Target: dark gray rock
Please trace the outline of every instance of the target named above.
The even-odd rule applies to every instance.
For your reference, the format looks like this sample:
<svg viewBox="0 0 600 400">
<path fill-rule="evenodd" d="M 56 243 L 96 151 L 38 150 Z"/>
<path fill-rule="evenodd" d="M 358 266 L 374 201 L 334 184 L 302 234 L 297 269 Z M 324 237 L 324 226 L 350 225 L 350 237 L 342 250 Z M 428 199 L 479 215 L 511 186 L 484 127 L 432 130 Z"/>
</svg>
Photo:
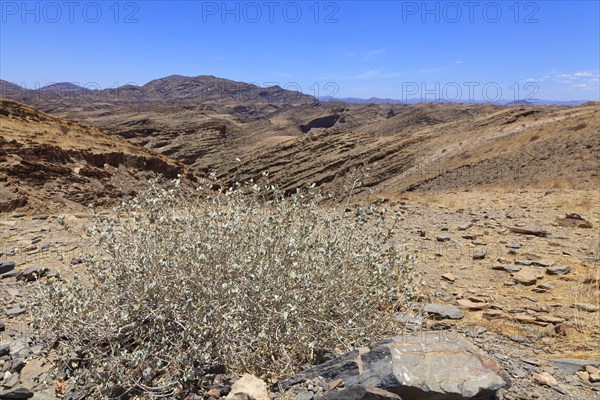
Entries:
<svg viewBox="0 0 600 400">
<path fill-rule="evenodd" d="M 359 366 L 357 360 L 359 354 L 359 350 L 353 350 L 353 351 L 337 357 L 329 361 L 308 369 L 285 380 L 273 386 L 272 390 L 276 391 L 280 388 L 286 390 L 290 387 L 300 383 L 304 383 L 307 379 L 311 379 L 320 376 L 326 380 L 329 381 L 340 378 L 344 381 L 349 378 L 359 374 Z"/>
<path fill-rule="evenodd" d="M 6 344 L 0 344 L 0 357 L 2 357 L 9 354 L 10 352 L 10 345 L 5 343 Z"/>
<path fill-rule="evenodd" d="M 12 317 L 19 315 L 25 312 L 26 312 L 26 308 L 25 308 L 20 305 L 16 305 L 18 306 L 15 306 L 6 310 L 6 312 L 7 316 Z"/>
<path fill-rule="evenodd" d="M 533 261 L 531 260 L 527 260 L 517 259 L 516 261 L 515 259 L 515 264 L 527 266 L 531 266 L 533 263 Z"/>
<path fill-rule="evenodd" d="M 582 359 L 563 358 L 559 359 L 551 359 L 550 361 L 554 363 L 557 368 L 561 370 L 570 374 L 573 374 L 579 371 L 588 366 L 600 367 L 600 361 L 586 360 Z"/>
<path fill-rule="evenodd" d="M 441 236 L 437 236 L 436 240 L 439 242 L 446 242 L 451 240 L 450 236 L 440 235 Z"/>
<path fill-rule="evenodd" d="M 437 304 L 431 303 L 424 306 L 423 311 L 426 313 L 431 315 L 436 318 L 447 319 L 462 319 L 464 315 L 461 310 L 457 307 L 452 305 L 444 304 Z"/>
<path fill-rule="evenodd" d="M 13 270 L 14 270 L 15 266 L 16 266 L 15 262 L 9 261 L 7 262 L 1 262 L 0 265 L 0 274 L 4 274 Z"/>
<path fill-rule="evenodd" d="M 550 275 L 564 275 L 568 274 L 571 270 L 571 268 L 567 266 L 551 266 L 553 267 L 548 267 L 546 268 L 546 272 Z"/>
<path fill-rule="evenodd" d="M 499 270 L 513 273 L 518 272 L 522 269 L 521 268 L 517 266 L 511 265 L 495 265 L 491 267 L 494 270 Z"/>
<path fill-rule="evenodd" d="M 10 271 L 2 274 L 0 275 L 0 279 L 6 279 L 16 277 L 20 274 L 20 271 L 15 269 L 15 270 Z"/>
<path fill-rule="evenodd" d="M 48 271 L 48 269 L 43 267 L 37 266 L 33 266 L 23 271 L 17 276 L 17 280 L 29 282 L 30 281 L 34 281 L 46 275 Z"/>
<path fill-rule="evenodd" d="M 320 398 L 323 400 L 402 400 L 400 396 L 382 389 L 380 389 L 373 387 L 367 387 L 359 385 L 353 385 L 347 387 L 342 390 L 329 392 Z"/>
<path fill-rule="evenodd" d="M 0 392 L 0 399 L 4 400 L 21 399 L 28 399 L 34 396 L 34 393 L 28 389 L 22 387 L 19 387 Z"/>
</svg>

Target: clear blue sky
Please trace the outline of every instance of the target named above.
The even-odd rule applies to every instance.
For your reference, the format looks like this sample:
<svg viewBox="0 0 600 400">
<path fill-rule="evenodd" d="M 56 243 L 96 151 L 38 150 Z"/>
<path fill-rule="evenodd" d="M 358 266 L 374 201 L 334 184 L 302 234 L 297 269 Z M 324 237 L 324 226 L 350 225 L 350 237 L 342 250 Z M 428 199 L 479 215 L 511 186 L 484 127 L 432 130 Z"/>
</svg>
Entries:
<svg viewBox="0 0 600 400">
<path fill-rule="evenodd" d="M 344 1 L 169 2 L 153 1 L 107 2 L 77 1 L 71 6 L 61 0 L 54 2 L 1 1 L 0 78 L 30 87 L 64 81 L 102 88 L 130 83 L 144 84 L 151 80 L 173 74 L 188 75 L 212 75 L 267 86 L 274 82 L 289 88 L 298 88 L 307 93 L 342 97 L 436 98 L 495 99 L 499 88 L 503 99 L 534 98 L 561 100 L 600 98 L 600 1 L 476 1 L 436 2 L 384 1 L 380 2 Z"/>
</svg>

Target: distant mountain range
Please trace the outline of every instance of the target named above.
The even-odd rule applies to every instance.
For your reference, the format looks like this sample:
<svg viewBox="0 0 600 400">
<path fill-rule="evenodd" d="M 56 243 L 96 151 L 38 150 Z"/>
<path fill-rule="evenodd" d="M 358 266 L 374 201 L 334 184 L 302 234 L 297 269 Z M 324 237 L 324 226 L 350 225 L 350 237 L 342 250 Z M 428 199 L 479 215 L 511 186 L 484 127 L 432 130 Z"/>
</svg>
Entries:
<svg viewBox="0 0 600 400">
<path fill-rule="evenodd" d="M 264 104 L 271 104 L 275 106 L 307 104 L 322 102 L 341 102 L 355 104 L 404 104 L 427 103 L 472 103 L 481 104 L 490 102 L 478 101 L 463 101 L 453 102 L 442 99 L 410 99 L 406 100 L 372 97 L 367 99 L 354 97 L 338 98 L 326 96 L 318 98 L 298 92 L 284 89 L 279 86 L 263 87 L 252 84 L 204 75 L 193 77 L 172 75 L 151 81 L 142 86 L 127 85 L 116 88 L 98 89 L 85 88 L 69 82 L 54 83 L 37 89 L 28 89 L 4 80 L 0 80 L 0 97 L 7 98 L 38 106 L 49 100 L 79 99 L 84 96 L 91 100 L 97 100 L 110 103 L 153 103 L 176 102 L 193 102 L 242 105 L 249 102 Z M 587 100 L 560 101 L 535 99 L 537 100 L 500 100 L 492 104 L 500 105 L 583 105 Z"/>
<path fill-rule="evenodd" d="M 473 103 L 480 104 L 489 103 L 491 102 L 479 101 L 450 101 L 442 99 L 438 99 L 434 100 L 430 99 L 412 99 L 404 100 L 372 97 L 367 99 L 351 97 L 344 98 L 324 97 L 320 97 L 319 100 L 325 102 L 342 102 L 356 104 L 403 104 L 428 103 Z M 546 100 L 536 99 L 534 100 L 521 100 L 517 101 L 511 100 L 500 100 L 492 103 L 492 104 L 503 105 L 571 105 L 575 106 L 584 104 L 590 100 L 576 100 L 566 101 Z"/>
<path fill-rule="evenodd" d="M 209 76 L 203 76 L 189 77 L 177 75 L 173 75 L 152 81 L 142 86 L 128 85 L 116 88 L 99 89 L 88 89 L 69 82 L 56 83 L 37 89 L 27 89 L 0 79 L 0 96 L 33 105 L 49 100 L 57 99 L 64 100 L 84 98 L 112 103 L 159 103 L 170 102 L 235 103 L 243 104 L 248 102 L 278 105 L 288 104 L 292 105 L 318 103 L 317 99 L 312 96 L 295 91 L 286 90 L 278 86 L 262 87 L 244 82 L 240 82 Z"/>
</svg>

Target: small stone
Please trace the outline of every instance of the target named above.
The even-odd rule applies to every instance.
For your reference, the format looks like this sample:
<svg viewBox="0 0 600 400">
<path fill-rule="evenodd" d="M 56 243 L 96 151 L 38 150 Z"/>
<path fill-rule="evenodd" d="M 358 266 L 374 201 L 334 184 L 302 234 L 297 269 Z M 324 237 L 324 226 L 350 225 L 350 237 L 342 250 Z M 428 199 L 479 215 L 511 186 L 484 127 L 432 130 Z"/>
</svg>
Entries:
<svg viewBox="0 0 600 400">
<path fill-rule="evenodd" d="M 537 366 L 541 366 L 541 362 L 538 360 L 531 359 L 527 358 L 522 358 L 524 359 L 520 360 L 527 364 Z"/>
<path fill-rule="evenodd" d="M 14 270 L 15 266 L 15 262 L 10 261 L 8 262 L 1 262 L 0 265 L 0 274 L 4 274 L 13 270 Z"/>
<path fill-rule="evenodd" d="M 488 310 L 484 312 L 483 311 L 482 317 L 486 319 L 495 319 L 502 318 L 504 314 L 503 313 L 502 311 L 498 310 Z"/>
<path fill-rule="evenodd" d="M 594 305 L 586 303 L 576 303 L 572 305 L 574 306 L 573 307 L 581 311 L 590 312 L 588 313 L 593 313 L 598 311 L 598 307 Z"/>
<path fill-rule="evenodd" d="M 514 243 L 509 243 L 511 244 L 506 244 L 506 247 L 512 249 L 519 249 L 522 247 L 518 244 Z"/>
<path fill-rule="evenodd" d="M 543 293 L 548 291 L 552 289 L 553 287 L 551 284 L 547 283 L 543 283 L 541 284 L 536 286 L 533 290 L 539 293 Z"/>
<path fill-rule="evenodd" d="M 516 266 L 510 265 L 497 265 L 492 267 L 493 270 L 500 270 L 512 273 L 518 272 L 522 269 L 521 268 Z"/>
<path fill-rule="evenodd" d="M 564 319 L 561 318 L 556 316 L 544 314 L 542 314 L 536 316 L 536 320 L 540 321 L 554 324 L 558 324 L 564 322 Z"/>
<path fill-rule="evenodd" d="M 555 266 L 551 267 L 546 267 L 546 272 L 550 275 L 564 275 L 568 274 L 571 270 L 571 268 L 566 266 Z"/>
<path fill-rule="evenodd" d="M 589 380 L 590 374 L 586 371 L 577 371 L 576 374 L 579 378 L 585 382 L 588 382 Z"/>
<path fill-rule="evenodd" d="M 452 273 L 446 273 L 441 276 L 442 278 L 448 281 L 453 282 L 457 279 L 456 278 Z"/>
<path fill-rule="evenodd" d="M 593 373 L 595 374 L 590 374 L 589 379 L 590 382 L 595 383 L 600 382 L 600 373 Z"/>
<path fill-rule="evenodd" d="M 328 386 L 329 390 L 333 390 L 344 385 L 342 379 L 338 379 L 340 378 L 336 379 L 332 380 L 334 381 L 329 382 Z"/>
<path fill-rule="evenodd" d="M 7 400 L 13 400 L 28 399 L 34 396 L 34 393 L 28 389 L 21 387 L 16 388 L 0 392 L 0 399 Z"/>
<path fill-rule="evenodd" d="M 537 266 L 544 267 L 549 267 L 553 265 L 554 263 L 554 261 L 546 259 L 542 260 L 533 261 L 533 264 Z"/>
<path fill-rule="evenodd" d="M 590 366 L 600 367 L 600 362 L 591 360 L 580 359 L 566 358 L 559 359 L 553 359 L 549 360 L 552 361 L 558 369 L 559 369 L 570 374 L 573 374 L 578 371 L 583 370 L 587 366 L 592 365 Z"/>
<path fill-rule="evenodd" d="M 446 242 L 451 240 L 450 236 L 437 236 L 436 240 L 439 242 Z"/>
<path fill-rule="evenodd" d="M 34 281 L 46 275 L 48 271 L 48 269 L 43 267 L 37 266 L 33 266 L 23 271 L 17 276 L 17 280 L 29 282 Z"/>
<path fill-rule="evenodd" d="M 551 387 L 557 386 L 558 384 L 557 380 L 549 373 L 547 372 L 542 372 L 542 373 L 534 375 L 533 378 L 535 381 L 542 385 L 545 385 Z"/>
<path fill-rule="evenodd" d="M 526 315 L 517 315 L 516 317 L 515 315 L 515 320 L 522 323 L 532 323 L 536 321 L 536 318 L 532 316 Z"/>
<path fill-rule="evenodd" d="M 515 259 L 515 264 L 517 264 L 526 266 L 530 266 L 534 263 L 533 262 L 532 260 L 527 260 L 517 259 L 516 261 Z"/>
<path fill-rule="evenodd" d="M 311 391 L 300 392 L 296 397 L 296 400 L 313 400 L 314 398 L 314 393 Z"/>
<path fill-rule="evenodd" d="M 474 225 L 470 222 L 462 224 L 458 228 L 458 230 L 463 231 L 468 229 Z"/>
<path fill-rule="evenodd" d="M 481 310 L 489 308 L 487 303 L 473 302 L 469 300 L 465 299 L 461 299 L 457 301 L 457 302 L 460 307 L 463 308 L 473 311 Z"/>
<path fill-rule="evenodd" d="M 446 304 L 435 304 L 431 303 L 424 306 L 423 311 L 437 318 L 446 319 L 444 318 L 455 319 L 462 319 L 464 315 L 458 307 Z"/>
<path fill-rule="evenodd" d="M 591 375 L 600 373 L 600 369 L 590 365 L 589 365 L 585 367 L 586 372 L 587 372 Z"/>
<path fill-rule="evenodd" d="M 526 286 L 532 285 L 536 283 L 537 282 L 537 278 L 535 274 L 531 271 L 529 270 L 522 270 L 512 275 L 513 279 L 518 283 L 522 284 Z"/>
<path fill-rule="evenodd" d="M 231 389 L 231 391 L 226 398 L 229 400 L 240 400 L 244 399 L 257 400 L 271 400 L 267 390 L 266 385 L 263 381 L 255 376 L 249 374 L 245 374 L 238 380 L 234 384 Z"/>
<path fill-rule="evenodd" d="M 479 251 L 474 254 L 473 255 L 473 259 L 476 260 L 481 260 L 485 258 L 486 254 L 486 252 L 484 251 Z"/>
<path fill-rule="evenodd" d="M 19 315 L 27 311 L 26 310 L 26 309 L 20 305 L 18 305 L 6 310 L 6 312 L 7 316 L 12 317 Z"/>
<path fill-rule="evenodd" d="M 561 323 L 556 325 L 555 329 L 555 333 L 561 336 L 567 336 L 571 335 L 576 332 L 575 328 L 572 324 L 564 322 L 566 323 Z"/>
<path fill-rule="evenodd" d="M 516 227 L 509 227 L 509 230 L 514 233 L 529 235 L 537 236 L 542 237 L 546 237 L 548 234 L 548 232 L 542 230 L 526 228 Z"/>
<path fill-rule="evenodd" d="M 19 384 L 19 374 L 17 373 L 12 374 L 11 372 L 7 371 L 6 371 L 4 375 L 4 378 L 2 382 L 2 386 L 7 389 L 9 389 L 13 388 Z M 0 395 L 0 399 L 4 399 L 5 398 Z"/>
</svg>

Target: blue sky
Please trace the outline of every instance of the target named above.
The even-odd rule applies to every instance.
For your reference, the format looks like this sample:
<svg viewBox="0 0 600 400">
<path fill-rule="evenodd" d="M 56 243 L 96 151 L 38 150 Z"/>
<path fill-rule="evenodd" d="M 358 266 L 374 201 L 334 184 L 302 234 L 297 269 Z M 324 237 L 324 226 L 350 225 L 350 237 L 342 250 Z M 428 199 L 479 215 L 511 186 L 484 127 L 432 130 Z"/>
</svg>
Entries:
<svg viewBox="0 0 600 400">
<path fill-rule="evenodd" d="M 338 97 L 370 97 L 480 100 L 509 99 L 598 100 L 600 96 L 600 1 L 442 1 L 438 2 L 386 1 L 276 1 L 214 2 L 108 1 L 40 2 L 2 1 L 0 11 L 0 78 L 30 87 L 64 81 L 102 88 L 131 83 L 142 85 L 151 80 L 173 74 L 188 75 L 212 75 L 266 86 L 277 83 L 281 86 L 323 96 L 332 94 Z"/>
</svg>

